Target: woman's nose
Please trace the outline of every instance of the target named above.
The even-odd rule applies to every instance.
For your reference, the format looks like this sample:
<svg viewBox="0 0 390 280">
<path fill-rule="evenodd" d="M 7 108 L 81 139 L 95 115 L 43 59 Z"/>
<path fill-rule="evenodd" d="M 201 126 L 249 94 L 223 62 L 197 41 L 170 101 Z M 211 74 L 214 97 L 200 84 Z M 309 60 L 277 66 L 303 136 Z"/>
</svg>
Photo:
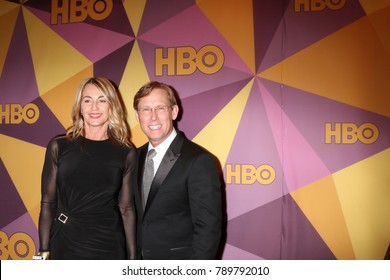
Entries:
<svg viewBox="0 0 390 280">
<path fill-rule="evenodd" d="M 92 109 L 94 110 L 98 108 L 98 101 L 93 101 L 92 104 Z"/>
</svg>

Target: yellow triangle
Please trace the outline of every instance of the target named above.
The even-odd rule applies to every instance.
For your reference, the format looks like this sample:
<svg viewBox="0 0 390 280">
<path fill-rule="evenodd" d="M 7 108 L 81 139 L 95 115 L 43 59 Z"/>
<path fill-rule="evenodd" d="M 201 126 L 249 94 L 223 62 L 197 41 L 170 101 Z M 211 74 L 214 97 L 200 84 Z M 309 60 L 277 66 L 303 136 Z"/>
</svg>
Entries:
<svg viewBox="0 0 390 280">
<path fill-rule="evenodd" d="M 390 97 L 387 86 L 389 77 L 390 58 L 373 31 L 369 19 L 365 17 L 325 38 L 259 74 L 260 77 L 281 83 L 341 102 L 390 117 Z"/>
<path fill-rule="evenodd" d="M 141 52 L 137 41 L 135 41 L 133 48 L 122 77 L 119 87 L 128 115 L 128 121 L 131 128 L 132 128 L 138 124 L 134 116 L 133 101 L 135 95 L 142 85 L 149 82 L 149 78 L 145 64 L 143 60 Z"/>
<path fill-rule="evenodd" d="M 254 80 L 253 78 L 218 114 L 193 138 L 194 142 L 202 146 L 214 154 L 220 161 L 222 168 L 225 164 L 243 113 L 252 87 Z M 221 137 L 223 137 L 223 141 L 221 141 Z"/>
<path fill-rule="evenodd" d="M 142 146 L 143 145 L 148 142 L 148 138 L 146 136 L 143 132 L 140 126 L 141 125 L 135 125 L 131 130 L 132 141 L 135 146 L 138 147 Z"/>
<path fill-rule="evenodd" d="M 77 89 L 83 79 L 93 76 L 93 67 L 91 66 L 89 67 L 58 85 L 41 96 L 43 100 L 61 123 L 65 129 L 71 125 L 71 113 Z"/>
<path fill-rule="evenodd" d="M 35 223 L 37 226 L 40 205 L 41 193 L 41 175 L 44 159 L 46 149 L 42 147 L 0 134 L 0 156 L 26 208 L 29 212 Z"/>
<path fill-rule="evenodd" d="M 197 0 L 196 2 L 198 6 L 229 43 L 236 52 L 252 71 L 254 73 L 256 72 L 255 65 L 254 35 L 253 10 L 253 0 L 243 0 L 238 2 L 236 1 L 214 0 Z"/>
<path fill-rule="evenodd" d="M 14 4 L 9 2 L 0 2 L 0 39 L 0 76 L 1 76 L 6 58 L 14 30 L 19 11 L 19 5 Z"/>
<path fill-rule="evenodd" d="M 334 174 L 333 176 L 346 222 L 357 259 L 383 259 L 390 243 L 390 174 L 389 170 L 390 154 L 390 148 L 384 151 L 344 169 Z"/>
<path fill-rule="evenodd" d="M 135 34 L 138 34 L 138 32 L 142 17 L 146 2 L 146 0 L 123 0 L 123 4 L 131 25 Z"/>
<path fill-rule="evenodd" d="M 297 203 L 302 211 L 331 250 L 337 259 L 355 259 L 355 257 L 348 231 L 335 187 L 332 177 L 328 176 L 303 188 L 301 188 L 291 193 L 291 195 Z"/>
<path fill-rule="evenodd" d="M 23 8 L 23 12 L 33 61 L 39 92 L 47 92 L 59 84 L 71 77 L 76 73 L 80 72 L 93 64 L 75 49 L 71 45 L 52 30 L 25 8 Z M 39 64 L 39 68 L 35 66 Z"/>
</svg>

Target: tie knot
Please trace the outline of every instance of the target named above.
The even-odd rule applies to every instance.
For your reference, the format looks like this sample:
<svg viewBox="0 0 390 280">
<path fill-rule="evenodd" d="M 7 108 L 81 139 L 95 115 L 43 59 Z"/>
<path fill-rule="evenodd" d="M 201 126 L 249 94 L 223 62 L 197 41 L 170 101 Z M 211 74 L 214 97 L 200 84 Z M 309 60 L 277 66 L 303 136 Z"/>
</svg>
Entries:
<svg viewBox="0 0 390 280">
<path fill-rule="evenodd" d="M 149 151 L 147 157 L 149 159 L 153 159 L 156 155 L 157 154 L 155 150 L 156 149 L 152 149 L 150 150 Z"/>
</svg>

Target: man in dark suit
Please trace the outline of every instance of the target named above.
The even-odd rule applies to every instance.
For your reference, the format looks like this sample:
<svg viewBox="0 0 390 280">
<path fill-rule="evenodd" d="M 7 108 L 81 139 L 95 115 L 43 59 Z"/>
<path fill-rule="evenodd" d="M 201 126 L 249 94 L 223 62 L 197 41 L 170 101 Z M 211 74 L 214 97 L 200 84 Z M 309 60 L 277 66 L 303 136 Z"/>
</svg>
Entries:
<svg viewBox="0 0 390 280">
<path fill-rule="evenodd" d="M 175 93 L 171 87 L 160 82 L 152 81 L 143 86 L 135 95 L 133 106 L 142 130 L 150 141 L 138 149 L 138 189 L 134 191 L 138 222 L 137 231 L 137 237 L 138 257 L 144 259 L 215 259 L 220 242 L 222 221 L 221 182 L 219 170 L 215 158 L 203 148 L 187 139 L 182 132 L 175 130 L 174 122 L 178 116 L 179 108 Z M 151 162 L 147 155 L 151 149 L 156 150 Z M 147 184 L 150 172 L 154 177 L 151 184 Z M 147 166 L 149 161 L 151 165 L 151 172 Z"/>
</svg>

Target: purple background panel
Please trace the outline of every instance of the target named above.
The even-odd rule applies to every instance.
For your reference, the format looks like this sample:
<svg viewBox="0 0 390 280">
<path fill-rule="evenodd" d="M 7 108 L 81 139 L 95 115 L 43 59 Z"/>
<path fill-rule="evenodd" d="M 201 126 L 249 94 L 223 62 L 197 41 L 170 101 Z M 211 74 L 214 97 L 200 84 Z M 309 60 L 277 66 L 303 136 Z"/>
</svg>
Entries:
<svg viewBox="0 0 390 280">
<path fill-rule="evenodd" d="M 289 194 L 279 199 L 278 199 L 233 219 L 228 222 L 228 228 L 229 234 L 227 239 L 227 243 L 261 257 L 268 259 L 295 259 L 299 260 L 312 259 L 335 259 L 333 254 L 301 211 Z M 282 242 L 279 240 L 282 235 Z M 270 215 L 274 218 L 269 219 Z"/>
<path fill-rule="evenodd" d="M 285 10 L 284 19 L 280 23 L 274 37 L 270 43 L 267 53 L 262 61 L 258 70 L 260 72 L 280 62 L 282 53 L 284 59 L 292 55 L 353 22 L 365 15 L 364 11 L 358 1 L 345 1 L 345 6 L 340 10 L 336 11 L 326 8 L 320 12 L 294 12 L 295 1 L 290 1 L 289 7 Z"/>
<path fill-rule="evenodd" d="M 87 16 L 84 22 L 88 24 L 93 25 L 99 28 L 103 28 L 119 33 L 129 36 L 134 37 L 134 33 L 129 22 L 126 12 L 124 8 L 121 0 L 113 0 L 113 8 L 110 14 L 107 18 L 102 21 L 96 21 Z M 72 26 L 76 25 L 79 23 L 63 24 L 61 22 L 61 16 L 58 16 L 58 24 L 52 25 L 50 21 L 50 17 L 45 16 L 44 17 L 45 13 L 50 14 L 52 9 L 51 6 L 53 1 L 26 1 L 25 6 L 32 8 L 28 8 L 31 12 L 36 13 L 36 15 L 50 27 L 58 27 L 62 25 L 65 26 L 67 25 Z M 59 6 L 62 6 L 61 1 L 59 1 Z M 102 5 L 103 1 L 96 1 L 101 3 Z M 41 12 L 37 13 L 39 9 Z M 20 2 L 19 0 L 14 2 Z M 80 4 L 81 0 L 80 2 L 76 4 Z"/>
<path fill-rule="evenodd" d="M 39 96 L 33 64 L 26 32 L 24 19 L 20 10 L 17 21 L 15 25 L 15 29 L 8 51 L 3 70 L 0 81 L 1 104 L 10 103 L 17 103 L 23 106 Z"/>
<path fill-rule="evenodd" d="M 290 195 L 287 195 L 282 198 L 283 210 L 282 220 L 283 226 L 281 234 L 282 241 L 281 245 L 283 249 L 281 252 L 281 259 L 288 260 L 336 260 L 335 256 L 306 217 L 294 200 Z"/>
<path fill-rule="evenodd" d="M 222 259 L 227 260 L 263 260 L 264 258 L 258 256 L 246 251 L 229 244 L 226 244 L 223 252 L 223 256 Z"/>
<path fill-rule="evenodd" d="M 96 26 L 85 23 L 62 24 L 54 25 L 50 25 L 50 13 L 43 12 L 39 10 L 31 9 L 35 15 L 42 19 L 45 22 L 60 36 L 91 61 L 95 62 L 106 56 L 134 39 L 134 37 L 116 32 L 103 27 Z"/>
<path fill-rule="evenodd" d="M 141 51 L 150 80 L 158 80 L 173 85 L 178 92 L 180 97 L 183 99 L 198 93 L 204 92 L 226 85 L 253 77 L 253 75 L 249 74 L 233 69 L 226 67 L 224 67 L 216 73 L 212 75 L 206 75 L 197 70 L 193 74 L 180 76 L 178 75 L 168 76 L 166 70 L 163 71 L 163 76 L 155 76 L 154 70 L 155 68 L 155 53 L 154 55 L 155 48 L 160 47 L 143 41 L 139 41 Z M 190 84 L 195 85 L 189 87 Z"/>
<path fill-rule="evenodd" d="M 132 41 L 120 48 L 98 61 L 94 65 L 94 76 L 106 77 L 112 81 L 118 86 L 121 81 L 132 49 L 134 45 L 134 41 Z"/>
<path fill-rule="evenodd" d="M 236 95 L 248 82 L 248 80 L 244 80 L 223 86 L 182 99 L 183 114 L 178 127 L 184 131 L 189 139 L 193 138 L 221 111 L 226 104 L 232 100 Z M 212 107 L 207 108 L 207 104 L 212 104 Z"/>
<path fill-rule="evenodd" d="M 283 137 L 283 145 L 277 145 L 277 146 L 283 167 L 283 171 L 289 191 L 295 190 L 308 184 L 330 175 L 330 171 L 328 169 L 315 152 L 314 150 L 295 126 L 283 111 L 281 106 L 275 100 L 270 92 L 259 82 L 266 109 L 272 129 L 275 140 L 276 142 L 279 137 Z M 284 131 L 281 136 L 280 131 Z"/>
<path fill-rule="evenodd" d="M 196 49 L 196 51 L 207 45 L 213 45 L 217 46 L 222 50 L 225 59 L 224 63 L 224 67 L 230 67 L 250 74 L 251 72 L 247 65 L 244 63 L 238 55 L 198 7 L 194 6 L 176 15 L 160 25 L 139 36 L 139 39 L 145 41 L 164 47 L 177 47 L 181 46 L 185 47 L 190 46 Z"/>
<path fill-rule="evenodd" d="M 9 239 L 13 234 L 20 232 L 27 234 L 31 237 L 34 242 L 36 247 L 37 247 L 36 250 L 38 251 L 39 242 L 38 233 L 36 226 L 33 221 L 29 213 L 27 212 L 25 213 L 2 229 L 7 235 Z M 25 252 L 25 254 L 32 253 L 30 252 Z M 37 252 L 32 252 L 36 255 Z M 32 251 L 32 248 L 28 248 L 31 249 Z"/>
<path fill-rule="evenodd" d="M 1 215 L 0 224 L 0 228 L 2 231 L 4 227 L 20 216 L 24 214 L 27 210 L 17 191 L 2 161 L 0 161 L 0 211 Z"/>
<path fill-rule="evenodd" d="M 280 186 L 284 184 L 283 171 L 276 145 L 272 136 L 272 130 L 269 123 L 259 89 L 256 83 L 254 83 L 235 137 L 228 157 L 226 163 L 232 165 L 235 171 L 235 164 L 239 168 L 244 164 L 248 164 L 253 165 L 257 168 L 265 164 L 269 165 L 275 170 L 276 176 L 275 180 L 270 184 L 264 185 L 256 181 L 253 185 L 233 184 L 227 187 L 227 190 L 229 219 L 233 218 L 244 213 L 276 199 L 281 197 L 283 193 Z M 224 172 L 226 174 L 226 165 Z"/>
<path fill-rule="evenodd" d="M 191 6 L 195 5 L 195 0 L 163 0 L 165 1 L 157 0 L 147 0 L 146 4 L 142 18 L 142 21 L 139 30 L 139 35 L 143 34 L 149 30 L 159 25 L 165 21 L 170 18 Z"/>
<path fill-rule="evenodd" d="M 257 70 L 268 50 L 269 46 L 273 39 L 275 33 L 279 25 L 283 20 L 284 11 L 289 1 L 281 0 L 265 0 L 261 1 L 253 1 L 254 32 L 255 47 L 256 59 L 256 68 Z M 280 55 L 281 48 L 279 45 L 279 50 L 273 50 Z M 276 58 L 279 56 L 275 53 L 274 56 Z M 277 61 L 281 59 L 281 55 L 280 57 Z"/>
<path fill-rule="evenodd" d="M 280 234 L 282 231 L 282 199 L 278 199 L 269 203 L 228 221 L 228 230 L 227 243 L 256 255 L 265 259 L 280 259 Z M 256 247 L 252 245 L 256 243 Z M 271 215 L 273 218 L 269 219 Z"/>
<path fill-rule="evenodd" d="M 305 139 L 315 151 L 326 165 L 329 170 L 333 173 L 384 150 L 390 147 L 390 123 L 387 117 L 346 104 L 300 90 L 292 87 L 284 86 L 283 103 L 283 111 L 294 124 L 297 129 L 304 135 Z M 376 125 L 381 133 L 377 141 L 369 145 L 363 143 L 359 141 L 352 145 L 330 144 L 325 144 L 325 123 L 334 123 L 353 123 L 359 126 L 368 121 Z M 279 104 L 281 107 L 281 100 L 274 94 L 280 85 L 271 81 L 261 80 L 270 93 Z"/>
<path fill-rule="evenodd" d="M 64 133 L 64 128 L 62 125 L 40 97 L 35 100 L 30 102 L 38 106 L 40 112 L 40 116 L 38 120 L 33 124 L 29 124 L 23 121 L 19 125 L 9 124 L 2 124 L 0 127 L 0 133 L 2 133 L 9 136 L 14 137 L 27 142 L 45 147 L 50 139 L 55 135 Z"/>
</svg>

